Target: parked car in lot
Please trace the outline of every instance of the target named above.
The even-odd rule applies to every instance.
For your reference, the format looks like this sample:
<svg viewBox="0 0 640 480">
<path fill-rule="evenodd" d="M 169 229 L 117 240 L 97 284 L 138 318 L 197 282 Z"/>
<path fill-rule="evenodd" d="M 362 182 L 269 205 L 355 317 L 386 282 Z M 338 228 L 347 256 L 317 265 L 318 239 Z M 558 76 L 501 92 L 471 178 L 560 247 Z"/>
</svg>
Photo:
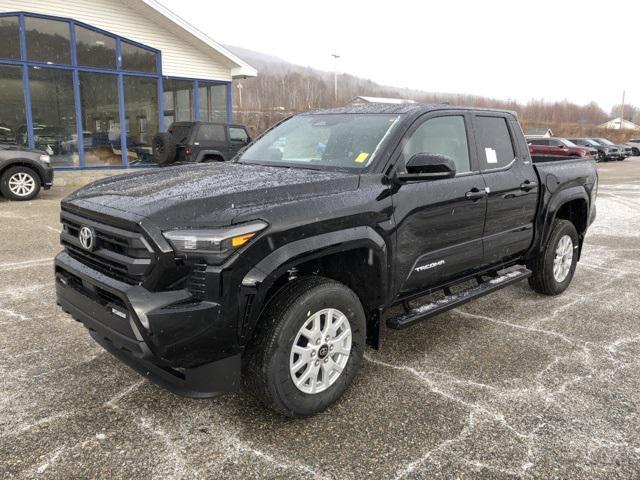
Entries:
<svg viewBox="0 0 640 480">
<path fill-rule="evenodd" d="M 631 147 L 624 145 L 620 144 L 616 144 L 605 138 L 593 138 L 593 140 L 599 143 L 604 146 L 612 148 L 617 148 L 621 154 L 619 160 L 624 160 L 624 159 L 633 155 Z"/>
<path fill-rule="evenodd" d="M 50 162 L 50 157 L 44 151 L 22 147 L 11 144 L 0 144 L 0 193 L 7 198 L 21 201 L 33 199 L 37 196 L 41 188 L 48 189 L 52 187 L 54 174 Z"/>
<path fill-rule="evenodd" d="M 631 150 L 633 156 L 640 156 L 640 139 L 630 139 L 625 145 L 629 147 Z"/>
<path fill-rule="evenodd" d="M 242 379 L 263 403 L 283 415 L 304 416 L 320 412 L 336 401 L 352 381 L 361 364 L 366 343 L 377 348 L 381 318 L 393 305 L 405 308 L 386 320 L 389 329 L 401 329 L 527 278 L 534 291 L 548 295 L 561 294 L 571 282 L 588 227 L 594 219 L 597 178 L 595 161 L 546 155 L 531 156 L 514 112 L 441 106 L 371 104 L 296 115 L 269 130 L 230 162 L 199 167 L 183 166 L 106 178 L 77 191 L 62 201 L 62 251 L 55 259 L 57 303 L 85 326 L 100 345 L 139 372 L 175 392 L 200 398 L 238 389 Z"/>
<path fill-rule="evenodd" d="M 241 125 L 229 125 L 224 123 L 202 122 L 174 122 L 167 131 L 156 134 L 152 140 L 154 162 L 164 166 L 177 162 L 213 162 L 228 161 L 234 157 L 237 152 L 252 141 L 245 126 Z"/>
<path fill-rule="evenodd" d="M 564 138 L 548 138 L 526 137 L 529 148 L 530 154 L 543 155 L 570 156 L 586 157 L 597 158 L 598 151 L 595 148 L 580 146 Z"/>
<path fill-rule="evenodd" d="M 567 139 L 577 145 L 596 149 L 598 152 L 598 161 L 620 160 L 622 155 L 622 154 L 617 147 L 612 147 L 607 145 L 603 145 L 590 138 L 572 138 L 567 138 Z"/>
</svg>

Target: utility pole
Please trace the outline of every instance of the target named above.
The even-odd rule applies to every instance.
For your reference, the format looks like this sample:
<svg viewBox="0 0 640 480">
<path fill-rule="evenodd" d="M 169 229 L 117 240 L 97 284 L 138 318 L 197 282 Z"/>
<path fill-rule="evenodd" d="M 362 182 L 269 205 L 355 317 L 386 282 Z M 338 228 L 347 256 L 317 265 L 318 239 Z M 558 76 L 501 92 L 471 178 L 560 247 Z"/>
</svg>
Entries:
<svg viewBox="0 0 640 480">
<path fill-rule="evenodd" d="M 237 83 L 238 95 L 238 101 L 239 109 L 242 109 L 242 91 L 243 85 L 239 82 Z"/>
<path fill-rule="evenodd" d="M 621 116 L 620 129 L 623 129 L 624 121 L 624 117 L 625 99 L 625 91 L 623 90 L 622 98 L 621 111 Z"/>
<path fill-rule="evenodd" d="M 336 105 L 338 101 L 337 78 L 337 60 L 341 57 L 335 53 L 331 55 L 334 59 L 334 94 Z"/>
</svg>

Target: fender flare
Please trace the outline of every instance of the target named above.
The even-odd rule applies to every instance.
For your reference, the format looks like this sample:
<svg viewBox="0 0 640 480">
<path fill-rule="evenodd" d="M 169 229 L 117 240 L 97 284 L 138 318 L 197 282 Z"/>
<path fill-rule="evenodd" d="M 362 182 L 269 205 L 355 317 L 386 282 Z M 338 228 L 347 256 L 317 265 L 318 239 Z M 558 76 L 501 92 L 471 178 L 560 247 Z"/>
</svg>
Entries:
<svg viewBox="0 0 640 480">
<path fill-rule="evenodd" d="M 546 210 L 540 230 L 541 232 L 539 245 L 537 250 L 541 253 L 551 232 L 551 228 L 558 212 L 562 206 L 569 202 L 576 200 L 583 200 L 587 206 L 587 217 L 589 214 L 589 197 L 583 186 L 574 186 L 559 191 L 552 194 L 547 204 Z M 580 240 L 580 251 L 582 246 L 582 241 L 583 235 L 579 234 Z"/>
<path fill-rule="evenodd" d="M 196 159 L 196 163 L 199 163 L 203 161 L 204 156 L 209 155 L 213 155 L 221 157 L 224 162 L 225 158 L 225 157 L 221 151 L 215 150 L 203 150 L 198 153 L 198 157 Z"/>
<path fill-rule="evenodd" d="M 379 283 L 373 288 L 379 288 L 383 297 L 388 288 L 388 272 L 387 245 L 382 236 L 371 227 L 367 226 L 361 226 L 326 233 L 294 241 L 274 250 L 257 264 L 246 274 L 241 283 L 240 302 L 240 317 L 239 325 L 241 342 L 250 337 L 261 314 L 268 302 L 266 296 L 275 282 L 279 278 L 290 269 L 300 264 L 332 254 L 368 247 L 379 262 L 381 274 L 378 279 Z"/>
</svg>

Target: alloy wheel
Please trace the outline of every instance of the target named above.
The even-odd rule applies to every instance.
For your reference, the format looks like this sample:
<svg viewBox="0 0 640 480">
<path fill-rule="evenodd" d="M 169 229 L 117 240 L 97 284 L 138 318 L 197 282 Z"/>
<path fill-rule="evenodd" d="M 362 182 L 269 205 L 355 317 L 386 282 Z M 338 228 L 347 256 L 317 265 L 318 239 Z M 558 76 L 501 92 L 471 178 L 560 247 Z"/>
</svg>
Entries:
<svg viewBox="0 0 640 480">
<path fill-rule="evenodd" d="M 24 197 L 28 196 L 33 193 L 36 187 L 36 183 L 34 178 L 27 173 L 23 172 L 17 172 L 10 177 L 8 181 L 8 187 L 12 193 L 19 197 Z"/>
<path fill-rule="evenodd" d="M 569 235 L 563 235 L 558 242 L 555 253 L 553 271 L 554 279 L 559 283 L 563 282 L 567 277 L 572 266 L 573 254 L 573 241 Z"/>
<path fill-rule="evenodd" d="M 301 391 L 308 394 L 317 394 L 327 389 L 336 382 L 342 373 L 348 361 L 351 352 L 352 334 L 348 318 L 340 310 L 328 308 L 319 311 L 308 317 L 298 332 L 293 343 L 290 356 L 290 375 L 295 386 Z"/>
</svg>

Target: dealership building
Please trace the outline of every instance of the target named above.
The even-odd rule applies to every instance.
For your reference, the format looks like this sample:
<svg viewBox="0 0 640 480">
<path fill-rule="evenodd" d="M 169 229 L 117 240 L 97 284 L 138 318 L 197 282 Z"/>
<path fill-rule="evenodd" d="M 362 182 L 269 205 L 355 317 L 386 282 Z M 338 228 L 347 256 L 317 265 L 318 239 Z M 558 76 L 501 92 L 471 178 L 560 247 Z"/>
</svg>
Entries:
<svg viewBox="0 0 640 480">
<path fill-rule="evenodd" d="M 140 166 L 150 163 L 152 136 L 165 129 L 174 121 L 200 120 L 231 123 L 232 119 L 231 104 L 231 79 L 256 76 L 255 69 L 154 0 L 26 0 L 12 1 L 0 0 L 0 143 L 10 143 L 45 150 L 52 157 L 52 164 L 59 168 L 121 168 Z"/>
</svg>

